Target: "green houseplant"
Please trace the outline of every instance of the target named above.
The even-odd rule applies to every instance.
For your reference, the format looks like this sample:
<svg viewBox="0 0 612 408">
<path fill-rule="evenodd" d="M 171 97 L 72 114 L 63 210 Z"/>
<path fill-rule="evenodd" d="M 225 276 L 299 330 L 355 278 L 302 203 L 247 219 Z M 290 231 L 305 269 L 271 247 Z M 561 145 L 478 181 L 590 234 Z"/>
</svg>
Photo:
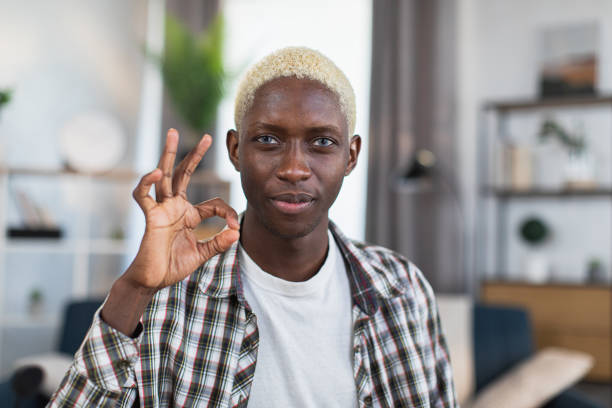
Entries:
<svg viewBox="0 0 612 408">
<path fill-rule="evenodd" d="M 28 305 L 28 310 L 31 317 L 40 317 L 43 313 L 43 308 L 44 298 L 43 293 L 39 287 L 35 287 L 30 290 L 29 294 Z"/>
<path fill-rule="evenodd" d="M 534 246 L 541 244 L 545 241 L 549 234 L 549 230 L 548 226 L 544 222 L 544 221 L 536 217 L 531 217 L 526 219 L 521 223 L 520 230 L 520 234 L 523 240 L 527 243 Z"/>
<path fill-rule="evenodd" d="M 526 280 L 536 283 L 541 283 L 546 282 L 549 278 L 549 260 L 541 250 L 541 246 L 546 242 L 550 235 L 550 229 L 543 219 L 536 216 L 532 216 L 523 220 L 519 226 L 519 235 L 529 248 L 523 260 L 523 275 Z"/>
<path fill-rule="evenodd" d="M 12 90 L 10 89 L 1 89 L 0 92 L 0 120 L 3 108 L 10 102 L 12 94 Z M 0 164 L 2 164 L 3 158 L 3 152 L 2 145 L 3 145 L 1 137 L 0 138 Z"/>
<path fill-rule="evenodd" d="M 195 34 L 175 17 L 170 15 L 166 17 L 165 38 L 165 48 L 162 56 L 151 55 L 159 63 L 165 86 L 175 111 L 189 128 L 191 132 L 181 132 L 182 139 L 187 142 L 187 150 L 196 143 L 204 132 L 209 131 L 215 120 L 218 106 L 223 96 L 225 85 L 229 78 L 223 62 L 224 28 L 224 19 L 219 13 L 205 31 Z"/>
<path fill-rule="evenodd" d="M 589 154 L 582 126 L 578 126 L 577 130 L 573 132 L 568 131 L 556 121 L 549 118 L 542 123 L 539 133 L 539 138 L 542 142 L 552 138 L 556 139 L 567 151 L 567 156 L 564 171 L 565 187 L 582 189 L 587 188 L 594 188 L 596 184 L 595 179 L 595 165 L 593 157 Z"/>
<path fill-rule="evenodd" d="M 9 89 L 2 89 L 4 90 L 0 90 L 0 112 L 2 111 L 3 107 L 9 103 L 11 99 L 12 93 L 13 92 Z"/>
</svg>

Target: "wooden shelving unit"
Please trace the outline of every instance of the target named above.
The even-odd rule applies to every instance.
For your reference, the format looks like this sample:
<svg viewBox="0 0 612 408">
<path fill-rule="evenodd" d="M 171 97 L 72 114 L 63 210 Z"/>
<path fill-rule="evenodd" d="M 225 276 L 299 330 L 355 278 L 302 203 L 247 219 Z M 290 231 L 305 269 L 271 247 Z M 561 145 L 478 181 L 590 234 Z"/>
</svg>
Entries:
<svg viewBox="0 0 612 408">
<path fill-rule="evenodd" d="M 612 95 L 594 95 L 592 96 L 577 96 L 558 98 L 548 98 L 535 100 L 531 99 L 500 101 L 491 101 L 484 104 L 484 109 L 496 111 L 503 113 L 511 111 L 522 110 L 529 110 L 543 108 L 574 107 L 579 106 L 608 105 L 612 104 Z"/>
<path fill-rule="evenodd" d="M 600 128 L 590 136 L 603 140 L 597 153 L 600 163 L 612 163 L 612 95 L 593 95 L 533 100 L 523 99 L 500 101 L 490 101 L 484 104 L 481 113 L 481 123 L 479 136 L 478 169 L 477 179 L 479 195 L 477 202 L 478 221 L 476 227 L 477 240 L 476 259 L 478 276 L 497 279 L 506 279 L 518 271 L 514 255 L 508 253 L 510 247 L 517 249 L 517 226 L 509 221 L 512 216 L 516 216 L 518 207 L 523 210 L 528 206 L 534 214 L 547 215 L 547 209 L 564 205 L 568 214 L 566 219 L 577 220 L 583 215 L 581 208 L 591 208 L 595 205 L 605 207 L 605 200 L 609 200 L 609 211 L 604 219 L 612 218 L 612 174 L 605 175 L 606 182 L 599 182 L 593 186 L 565 188 L 558 185 L 547 185 L 539 182 L 525 188 L 515 188 L 507 179 L 508 175 L 500 154 L 504 151 L 503 146 L 510 146 L 516 143 L 532 148 L 538 143 L 537 134 L 539 129 L 533 125 L 541 124 L 544 119 L 552 117 L 576 120 L 587 117 L 591 120 L 597 115 L 598 124 L 609 123 L 611 128 L 604 131 Z M 592 226 L 602 231 L 612 231 L 612 224 L 605 222 Z M 612 259 L 612 242 L 607 242 L 608 252 L 604 257 L 607 261 Z M 550 172 L 562 173 L 562 168 L 549 168 Z M 577 231 L 576 235 L 591 233 L 585 226 L 585 230 Z M 526 118 L 522 127 L 517 124 L 521 117 Z M 609 261 L 605 268 L 612 268 Z M 593 256 L 585 253 L 584 257 Z M 528 135 L 526 131 L 534 132 Z"/>
<path fill-rule="evenodd" d="M 531 189 L 521 190 L 496 187 L 491 187 L 483 188 L 483 193 L 496 196 L 500 198 L 553 198 L 576 197 L 612 197 L 612 189 L 608 188 L 578 189 Z"/>
</svg>

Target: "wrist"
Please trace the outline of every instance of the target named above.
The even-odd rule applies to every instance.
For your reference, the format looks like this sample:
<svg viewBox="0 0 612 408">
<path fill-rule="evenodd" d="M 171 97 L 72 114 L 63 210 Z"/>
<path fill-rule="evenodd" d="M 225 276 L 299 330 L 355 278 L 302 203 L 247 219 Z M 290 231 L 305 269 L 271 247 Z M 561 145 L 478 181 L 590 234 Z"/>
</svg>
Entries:
<svg viewBox="0 0 612 408">
<path fill-rule="evenodd" d="M 144 288 L 121 276 L 113 285 L 101 313 L 102 320 L 119 331 L 129 336 L 133 334 L 145 310 L 156 291 L 151 289 Z"/>
<path fill-rule="evenodd" d="M 138 298 L 151 298 L 158 290 L 158 288 L 148 287 L 138 283 L 130 277 L 130 273 L 131 265 L 126 272 L 115 281 L 113 288 L 117 285 L 117 291 L 127 294 L 130 296 L 135 296 Z"/>
</svg>

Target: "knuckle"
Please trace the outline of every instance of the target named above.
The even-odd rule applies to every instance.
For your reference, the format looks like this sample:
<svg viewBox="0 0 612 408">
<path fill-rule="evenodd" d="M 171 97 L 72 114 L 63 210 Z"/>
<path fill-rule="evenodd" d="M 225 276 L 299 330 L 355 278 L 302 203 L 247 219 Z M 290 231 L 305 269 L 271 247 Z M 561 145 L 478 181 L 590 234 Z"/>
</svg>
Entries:
<svg viewBox="0 0 612 408">
<path fill-rule="evenodd" d="M 219 243 L 220 239 L 219 236 L 217 236 L 212 240 L 210 241 L 211 243 L 212 248 L 214 252 L 214 253 L 218 253 L 222 252 L 222 250 L 220 242 Z"/>
<path fill-rule="evenodd" d="M 215 197 L 210 199 L 209 199 L 204 202 L 204 204 L 211 205 L 215 206 L 219 204 L 220 199 L 219 197 Z"/>
<path fill-rule="evenodd" d="M 205 244 L 200 246 L 200 252 L 202 256 L 206 259 L 208 259 L 212 257 L 213 253 L 212 254 L 212 249 L 209 242 Z"/>
</svg>

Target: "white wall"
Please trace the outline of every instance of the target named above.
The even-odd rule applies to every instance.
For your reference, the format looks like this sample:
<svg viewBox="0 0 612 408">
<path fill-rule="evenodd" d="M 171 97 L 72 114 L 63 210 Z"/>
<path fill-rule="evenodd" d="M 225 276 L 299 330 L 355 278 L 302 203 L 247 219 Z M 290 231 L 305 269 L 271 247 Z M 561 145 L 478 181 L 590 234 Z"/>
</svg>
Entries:
<svg viewBox="0 0 612 408">
<path fill-rule="evenodd" d="M 565 0 L 458 0 L 458 30 L 457 34 L 458 60 L 458 133 L 460 137 L 458 154 L 462 170 L 462 190 L 465 207 L 468 211 L 468 241 L 473 243 L 476 212 L 477 136 L 479 132 L 478 112 L 484 101 L 505 99 L 536 98 L 538 69 L 537 29 L 562 24 L 589 21 L 598 21 L 601 33 L 599 63 L 599 92 L 612 94 L 612 0 L 585 0 L 581 1 Z M 561 226 L 557 230 L 559 239 L 573 233 L 580 236 L 578 244 L 582 250 L 605 253 L 608 271 L 610 270 L 610 216 L 609 203 L 595 202 L 588 205 L 589 217 L 584 216 L 582 227 L 574 222 L 574 229 L 569 229 L 563 218 L 568 216 L 579 217 L 580 212 L 567 213 L 556 205 L 545 205 L 540 209 L 550 215 L 552 224 Z M 565 253 L 559 275 L 567 278 L 570 273 L 578 274 L 584 259 L 571 258 L 571 254 Z M 607 124 L 592 130 L 595 134 L 599 133 L 609 141 L 612 133 Z M 551 253 L 556 254 L 572 246 L 562 242 L 552 242 Z M 471 248 L 468 268 L 474 268 L 474 247 Z M 538 211 L 533 205 L 527 203 L 527 210 Z M 522 250 L 515 248 L 513 253 L 520 257 Z M 593 218 L 593 211 L 597 211 L 603 216 Z M 519 269 L 518 265 L 513 263 L 512 268 Z"/>
<path fill-rule="evenodd" d="M 101 110 L 117 116 L 129 136 L 135 134 L 140 103 L 140 84 L 143 55 L 141 47 L 144 43 L 146 0 L 127 2 L 115 0 L 106 2 L 67 0 L 50 2 L 42 0 L 14 1 L 0 0 L 0 48 L 2 52 L 0 67 L 0 88 L 14 88 L 13 99 L 3 112 L 0 121 L 0 147 L 5 162 L 12 166 L 53 168 L 61 167 L 62 161 L 59 150 L 58 133 L 62 126 L 75 115 L 90 110 Z M 129 168 L 132 145 L 131 136 L 122 165 Z"/>
<path fill-rule="evenodd" d="M 84 111 L 98 110 L 110 113 L 120 121 L 128 137 L 127 150 L 119 167 L 151 170 L 157 161 L 156 151 L 159 141 L 160 82 L 157 75 L 149 69 L 144 73 L 142 48 L 147 38 L 147 30 L 157 29 L 157 37 L 162 37 L 163 0 L 112 1 L 78 0 L 32 0 L 22 1 L 0 0 L 0 88 L 13 88 L 13 98 L 0 116 L 0 165 L 21 168 L 62 169 L 63 160 L 58 141 L 58 133 L 67 121 Z M 77 271 L 73 249 L 89 245 L 81 240 L 74 245 L 70 239 L 84 232 L 78 231 L 86 209 L 91 209 L 91 237 L 108 237 L 105 233 L 97 234 L 97 226 L 121 225 L 129 236 L 130 230 L 116 214 L 124 210 L 131 200 L 129 185 L 118 197 L 110 194 L 112 189 L 99 185 L 91 194 L 70 177 L 23 177 L 13 176 L 6 191 L 24 190 L 37 203 L 42 204 L 59 222 L 67 239 L 55 247 L 51 244 L 13 243 L 12 250 L 0 249 L 0 379 L 6 379 L 16 358 L 52 350 L 57 346 L 60 312 L 82 281 Z M 109 254 L 91 257 L 92 284 L 107 276 L 115 277 L 124 270 L 118 266 L 121 256 Z M 39 319 L 27 315 L 28 296 L 33 288 L 41 289 L 44 301 L 44 315 Z M 0 217 L 17 224 L 20 220 L 14 204 L 14 194 L 0 197 Z M 142 140 L 138 154 L 132 154 L 139 128 L 149 140 Z M 157 26 L 147 25 L 147 11 L 158 11 Z M 131 229 L 141 231 L 143 223 L 139 210 L 138 221 Z M 84 204 L 91 200 L 95 205 L 88 207 Z M 94 293 L 102 289 L 92 287 Z"/>
<path fill-rule="evenodd" d="M 223 3 L 227 27 L 226 62 L 241 74 L 252 64 L 272 51 L 286 46 L 301 45 L 317 49 L 332 59 L 345 73 L 353 85 L 356 95 L 357 114 L 356 133 L 360 134 L 363 140 L 359 163 L 355 170 L 345 181 L 339 196 L 330 212 L 330 216 L 348 236 L 363 240 L 365 233 L 366 176 L 367 172 L 369 99 L 371 34 L 371 0 L 338 0 L 331 2 L 323 0 L 302 1 L 298 0 L 228 0 Z M 232 181 L 231 204 L 238 212 L 246 209 L 246 200 L 242 192 L 239 175 L 230 165 L 225 148 L 225 135 L 227 130 L 235 127 L 233 121 L 233 102 L 238 81 L 234 82 L 220 108 L 217 132 L 215 139 L 215 150 L 217 157 L 217 168 L 222 178 Z"/>
</svg>

